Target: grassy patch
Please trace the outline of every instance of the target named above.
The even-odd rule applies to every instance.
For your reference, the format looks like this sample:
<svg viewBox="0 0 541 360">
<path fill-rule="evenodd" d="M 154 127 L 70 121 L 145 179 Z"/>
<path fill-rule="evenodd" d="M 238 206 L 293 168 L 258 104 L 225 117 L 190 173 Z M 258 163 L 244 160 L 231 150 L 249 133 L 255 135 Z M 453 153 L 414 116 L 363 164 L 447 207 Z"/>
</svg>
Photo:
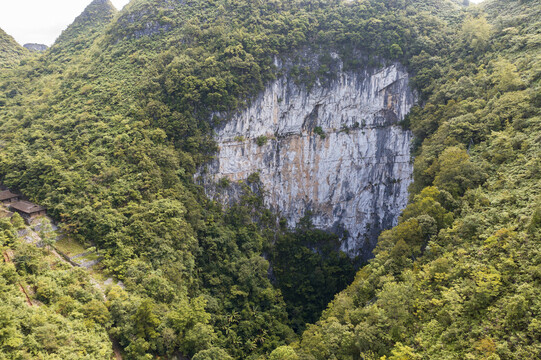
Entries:
<svg viewBox="0 0 541 360">
<path fill-rule="evenodd" d="M 56 248 L 67 256 L 72 257 L 76 255 L 80 254 L 86 251 L 86 250 L 83 246 L 83 245 L 69 237 L 65 237 L 60 240 L 58 240 L 55 244 L 55 248 Z"/>
</svg>

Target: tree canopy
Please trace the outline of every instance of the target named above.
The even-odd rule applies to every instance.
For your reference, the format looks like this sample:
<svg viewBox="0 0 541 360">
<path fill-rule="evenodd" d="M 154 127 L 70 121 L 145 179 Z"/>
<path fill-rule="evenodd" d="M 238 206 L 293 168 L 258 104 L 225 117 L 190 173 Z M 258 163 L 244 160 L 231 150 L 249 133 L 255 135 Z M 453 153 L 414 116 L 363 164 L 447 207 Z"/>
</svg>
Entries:
<svg viewBox="0 0 541 360">
<path fill-rule="evenodd" d="M 103 254 L 102 273 L 121 279 L 126 287 L 112 286 L 106 290 L 106 301 L 91 289 L 86 275 L 54 265 L 48 254 L 16 241 L 12 223 L 0 228 L 1 244 L 17 253 L 15 265 L 3 264 L 0 280 L 6 311 L 0 311 L 0 348 L 7 358 L 75 353 L 74 347 L 96 359 L 111 356 L 110 335 L 130 360 L 181 354 L 194 359 L 391 359 L 536 358 L 540 356 L 540 226 L 540 128 L 539 23 L 541 8 L 539 0 L 489 0 L 482 6 L 464 7 L 461 0 L 366 0 L 348 1 L 277 0 L 262 2 L 246 0 L 179 1 L 133 0 L 119 13 L 106 1 L 94 1 L 44 55 L 26 57 L 20 62 L 16 45 L 5 46 L 0 33 L 0 53 L 11 46 L 9 61 L 0 60 L 0 181 L 47 207 L 68 237 L 95 247 Z M 269 81 L 281 75 L 291 76 L 308 89 L 317 81 L 327 81 L 333 77 L 331 51 L 339 54 L 347 71 L 399 61 L 408 67 L 421 100 L 402 125 L 413 131 L 415 156 L 411 199 L 397 226 L 382 233 L 373 259 L 353 276 L 355 262 L 337 251 L 336 236 L 308 228 L 288 229 L 264 206 L 256 175 L 244 183 L 242 202 L 226 209 L 209 199 L 193 179 L 198 167 L 216 153 L 212 129 L 251 101 Z M 43 303 L 37 316 L 25 306 L 15 280 L 21 277 L 36 288 L 35 299 Z M 276 67 L 276 58 L 295 64 L 289 68 Z M 65 334 L 66 328 L 74 332 L 73 342 Z M 24 323 L 35 325 L 30 332 Z"/>
</svg>

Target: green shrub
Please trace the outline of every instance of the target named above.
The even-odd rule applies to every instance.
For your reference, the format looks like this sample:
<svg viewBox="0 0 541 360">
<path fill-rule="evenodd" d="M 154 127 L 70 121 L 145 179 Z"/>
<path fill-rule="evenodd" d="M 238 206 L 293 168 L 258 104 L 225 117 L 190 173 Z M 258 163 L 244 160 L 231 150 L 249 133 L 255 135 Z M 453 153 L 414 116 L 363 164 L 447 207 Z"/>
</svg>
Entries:
<svg viewBox="0 0 541 360">
<path fill-rule="evenodd" d="M 314 133 L 318 135 L 323 139 L 327 136 L 326 135 L 322 128 L 323 127 L 317 126 L 314 129 Z"/>
<path fill-rule="evenodd" d="M 265 145 L 268 141 L 268 137 L 263 135 L 256 137 L 256 141 L 257 145 L 261 147 L 261 146 Z"/>
</svg>

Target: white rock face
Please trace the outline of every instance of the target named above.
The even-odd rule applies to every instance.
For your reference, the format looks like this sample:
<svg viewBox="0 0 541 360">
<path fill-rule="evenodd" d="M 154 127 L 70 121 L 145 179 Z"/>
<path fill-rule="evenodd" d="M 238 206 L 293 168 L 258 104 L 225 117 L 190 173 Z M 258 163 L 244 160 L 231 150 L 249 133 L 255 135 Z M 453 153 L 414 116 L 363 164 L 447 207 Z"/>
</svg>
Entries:
<svg viewBox="0 0 541 360">
<path fill-rule="evenodd" d="M 289 226 L 294 227 L 309 209 L 312 213 L 312 222 L 316 227 L 345 234 L 342 249 L 352 256 L 369 257 L 381 231 L 394 225 L 400 212 L 407 204 L 407 190 L 412 178 L 412 165 L 410 157 L 411 133 L 396 124 L 404 118 L 416 101 L 416 97 L 408 85 L 408 74 L 400 64 L 394 64 L 385 68 L 355 72 L 340 72 L 336 79 L 325 85 L 317 84 L 309 90 L 286 78 L 279 79 L 269 85 L 247 109 L 237 114 L 217 131 L 216 139 L 219 145 L 219 151 L 214 161 L 207 165 L 204 181 L 208 195 L 225 203 L 233 202 L 238 193 L 233 187 L 228 191 L 217 191 L 211 184 L 225 177 L 233 181 L 245 180 L 251 173 L 258 172 L 265 191 L 265 203 L 286 218 Z M 266 136 L 268 141 L 260 147 L 257 143 L 257 137 Z"/>
</svg>

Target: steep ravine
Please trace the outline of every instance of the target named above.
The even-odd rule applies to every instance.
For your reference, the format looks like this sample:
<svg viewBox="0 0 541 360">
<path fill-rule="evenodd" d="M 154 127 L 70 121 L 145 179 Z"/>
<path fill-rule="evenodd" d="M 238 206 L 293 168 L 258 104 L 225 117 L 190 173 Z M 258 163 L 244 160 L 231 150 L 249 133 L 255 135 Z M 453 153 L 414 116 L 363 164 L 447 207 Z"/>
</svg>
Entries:
<svg viewBox="0 0 541 360">
<path fill-rule="evenodd" d="M 294 227 L 307 211 L 312 211 L 312 223 L 318 228 L 334 231 L 345 236 L 341 248 L 351 256 L 369 257 L 380 232 L 396 223 L 398 215 L 407 204 L 407 189 L 412 177 L 412 164 L 410 154 L 411 133 L 399 125 L 416 101 L 416 95 L 408 85 L 409 75 L 402 65 L 396 63 L 377 69 L 362 69 L 356 72 L 339 72 L 335 78 L 325 84 L 317 83 L 309 89 L 284 76 L 269 84 L 247 109 L 236 114 L 215 132 L 220 151 L 203 172 L 206 191 L 212 197 L 226 204 L 236 200 L 239 188 L 233 185 L 225 189 L 215 185 L 224 177 L 235 183 L 246 178 L 257 171 L 265 190 L 265 203 L 287 219 L 289 226 Z"/>
</svg>

